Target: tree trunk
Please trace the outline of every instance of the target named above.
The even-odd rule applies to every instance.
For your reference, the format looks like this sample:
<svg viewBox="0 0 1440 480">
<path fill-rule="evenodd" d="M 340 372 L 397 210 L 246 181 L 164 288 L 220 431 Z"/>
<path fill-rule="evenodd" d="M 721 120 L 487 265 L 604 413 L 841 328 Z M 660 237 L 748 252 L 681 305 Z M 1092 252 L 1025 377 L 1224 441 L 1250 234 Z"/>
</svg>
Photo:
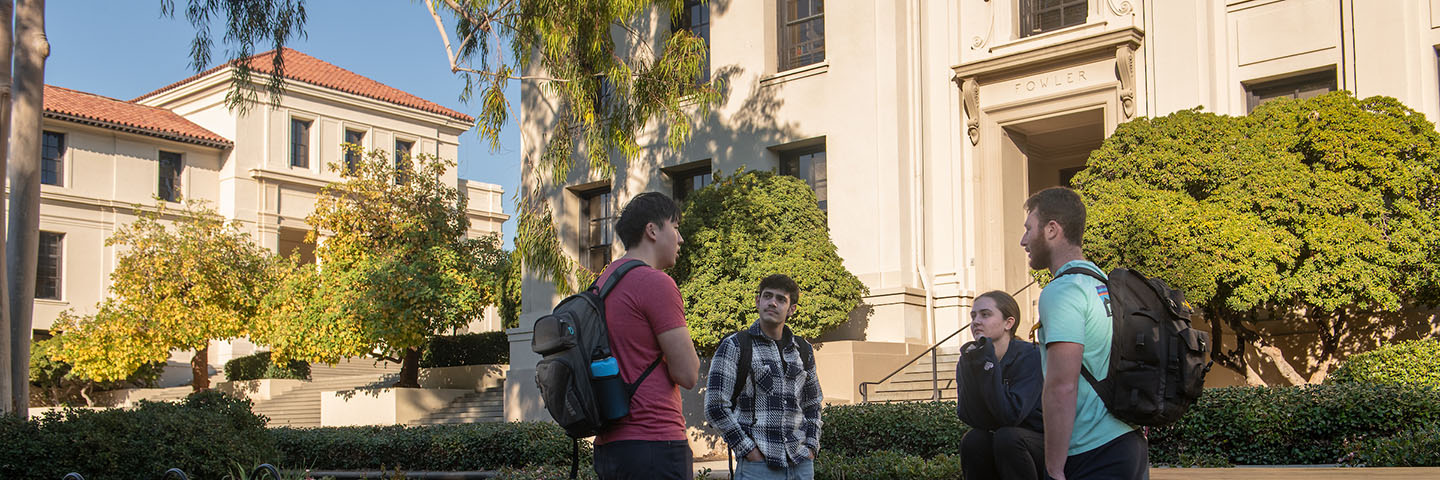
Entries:
<svg viewBox="0 0 1440 480">
<path fill-rule="evenodd" d="M 208 341 L 205 346 L 195 351 L 195 354 L 190 363 L 192 372 L 192 390 L 195 392 L 206 390 L 210 388 L 208 367 Z"/>
<path fill-rule="evenodd" d="M 11 88 L 12 76 L 11 68 L 13 53 L 13 15 L 14 5 L 12 0 L 0 1 L 0 185 L 5 185 L 5 173 L 8 154 L 11 117 Z M 4 235 L 0 233 L 0 305 L 5 305 L 0 310 L 0 348 L 15 350 L 16 348 L 12 339 L 8 290 L 5 286 L 5 263 Z M 8 414 L 16 410 L 13 402 L 12 361 L 10 354 L 0 354 L 0 414 Z M 5 209 L 0 208 L 0 229 L 5 225 Z M 28 373 L 26 378 L 16 380 L 28 383 Z"/>
<path fill-rule="evenodd" d="M 404 388 L 418 388 L 418 372 L 419 368 L 418 363 L 421 356 L 421 352 L 419 348 L 411 348 L 406 350 L 404 354 L 400 372 L 399 381 L 396 386 Z"/>
<path fill-rule="evenodd" d="M 28 417 L 28 377 L 33 305 L 38 249 L 38 225 L 40 194 L 41 118 L 43 105 L 44 65 L 50 51 L 44 28 L 45 0 L 17 0 L 15 4 L 15 38 L 14 73 L 12 94 L 15 100 L 13 104 L 8 170 L 10 179 L 9 215 L 6 236 L 7 276 L 9 295 L 12 388 L 10 394 L 17 416 Z"/>
</svg>

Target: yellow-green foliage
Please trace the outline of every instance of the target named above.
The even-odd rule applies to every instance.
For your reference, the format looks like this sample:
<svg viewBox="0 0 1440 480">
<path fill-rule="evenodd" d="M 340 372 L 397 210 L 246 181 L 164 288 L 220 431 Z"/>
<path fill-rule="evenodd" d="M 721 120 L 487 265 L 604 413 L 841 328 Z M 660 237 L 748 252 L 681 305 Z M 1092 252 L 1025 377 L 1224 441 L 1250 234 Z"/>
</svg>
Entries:
<svg viewBox="0 0 1440 480">
<path fill-rule="evenodd" d="M 700 350 L 711 351 L 726 334 L 749 327 L 758 317 L 755 305 L 756 288 L 764 277 L 778 273 L 789 275 L 801 288 L 798 312 L 787 322 L 797 335 L 813 338 L 847 321 L 868 289 L 845 268 L 830 238 L 825 213 L 820 210 L 813 192 L 802 180 L 769 172 L 750 171 L 727 177 L 716 174 L 714 183 L 687 197 L 679 229 L 685 241 L 679 260 L 671 271 L 685 300 L 689 329 Z"/>
<path fill-rule="evenodd" d="M 278 288 L 265 298 L 266 320 L 259 324 L 255 336 L 260 343 L 272 346 L 275 361 L 335 362 L 343 358 L 366 355 L 374 351 L 396 359 L 411 353 L 418 359 L 418 349 L 428 336 L 464 325 L 483 314 L 483 309 L 495 300 L 502 254 L 496 237 L 464 238 L 469 226 L 464 197 L 441 176 L 456 163 L 425 154 L 401 159 L 401 169 L 382 151 L 371 152 L 344 180 L 324 188 L 307 222 L 315 228 L 309 241 L 316 241 L 316 231 L 325 233 L 315 250 L 319 265 L 288 264 Z"/>
<path fill-rule="evenodd" d="M 1348 319 L 1399 311 L 1406 305 L 1440 301 L 1440 270 L 1433 267 L 1440 254 L 1440 136 L 1422 114 L 1389 97 L 1356 98 L 1344 91 L 1304 100 L 1283 100 L 1265 103 L 1248 116 L 1228 117 L 1191 110 L 1122 124 L 1089 159 L 1088 167 L 1073 180 L 1090 210 L 1085 250 L 1104 267 L 1129 266 L 1178 286 L 1208 319 L 1231 327 L 1246 341 L 1256 339 L 1253 312 L 1270 319 L 1303 315 L 1300 321 L 1320 331 L 1319 360 L 1330 359 L 1349 330 Z M 1243 352 L 1224 365 L 1243 371 Z"/>
<path fill-rule="evenodd" d="M 1350 383 L 1387 384 L 1440 389 L 1440 339 L 1424 339 L 1400 342 L 1363 353 L 1350 356 L 1326 379 L 1327 383 Z"/>
<path fill-rule="evenodd" d="M 60 315 L 53 328 L 66 338 L 54 358 L 73 365 L 70 376 L 104 382 L 124 379 L 146 364 L 165 361 L 173 350 L 194 350 L 206 347 L 211 339 L 229 340 L 248 334 L 263 294 L 271 289 L 270 252 L 252 241 L 234 222 L 228 222 L 202 203 L 191 201 L 179 212 L 170 211 L 164 201 L 152 209 L 137 209 L 137 220 L 118 229 L 105 243 L 117 250 L 116 264 L 111 276 L 110 296 L 98 306 L 96 314 L 79 316 L 67 311 Z"/>
</svg>

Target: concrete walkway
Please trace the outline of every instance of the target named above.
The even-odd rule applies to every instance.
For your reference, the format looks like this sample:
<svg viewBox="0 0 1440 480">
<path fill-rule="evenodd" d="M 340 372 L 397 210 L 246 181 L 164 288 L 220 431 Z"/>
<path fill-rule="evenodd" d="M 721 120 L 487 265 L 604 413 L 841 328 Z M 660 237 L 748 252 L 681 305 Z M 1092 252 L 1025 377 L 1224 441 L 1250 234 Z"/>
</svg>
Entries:
<svg viewBox="0 0 1440 480">
<path fill-rule="evenodd" d="M 1353 479 L 1376 480 L 1418 480 L 1433 479 L 1440 480 L 1440 468 L 1351 468 L 1329 467 L 1236 467 L 1234 468 L 1152 468 L 1150 472 L 1150 480 L 1330 480 Z M 704 468 L 710 468 L 710 479 L 729 479 L 726 461 L 698 461 L 694 463 L 698 475 Z"/>
</svg>

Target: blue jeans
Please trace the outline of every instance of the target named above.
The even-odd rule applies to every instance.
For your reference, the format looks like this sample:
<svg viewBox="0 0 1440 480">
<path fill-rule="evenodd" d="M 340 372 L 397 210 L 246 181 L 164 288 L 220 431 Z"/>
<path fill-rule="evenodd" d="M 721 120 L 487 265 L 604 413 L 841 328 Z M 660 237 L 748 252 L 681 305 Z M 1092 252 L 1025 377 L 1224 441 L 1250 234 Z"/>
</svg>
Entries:
<svg viewBox="0 0 1440 480">
<path fill-rule="evenodd" d="M 802 459 L 799 463 L 789 464 L 785 469 L 771 469 L 764 461 L 756 462 L 747 460 L 742 457 L 737 459 L 735 475 L 735 480 L 812 480 L 814 476 L 813 459 Z"/>
</svg>

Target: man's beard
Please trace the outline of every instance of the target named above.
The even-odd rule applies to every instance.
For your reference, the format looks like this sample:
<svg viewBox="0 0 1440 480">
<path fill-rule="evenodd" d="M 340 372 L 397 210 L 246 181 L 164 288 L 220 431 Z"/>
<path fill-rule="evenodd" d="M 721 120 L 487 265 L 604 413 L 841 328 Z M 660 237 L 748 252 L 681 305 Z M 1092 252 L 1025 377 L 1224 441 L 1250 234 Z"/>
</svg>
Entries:
<svg viewBox="0 0 1440 480">
<path fill-rule="evenodd" d="M 1050 248 L 1044 239 L 1038 238 L 1029 245 L 1029 267 L 1033 270 L 1039 270 L 1048 269 L 1050 265 L 1052 253 Z"/>
</svg>

